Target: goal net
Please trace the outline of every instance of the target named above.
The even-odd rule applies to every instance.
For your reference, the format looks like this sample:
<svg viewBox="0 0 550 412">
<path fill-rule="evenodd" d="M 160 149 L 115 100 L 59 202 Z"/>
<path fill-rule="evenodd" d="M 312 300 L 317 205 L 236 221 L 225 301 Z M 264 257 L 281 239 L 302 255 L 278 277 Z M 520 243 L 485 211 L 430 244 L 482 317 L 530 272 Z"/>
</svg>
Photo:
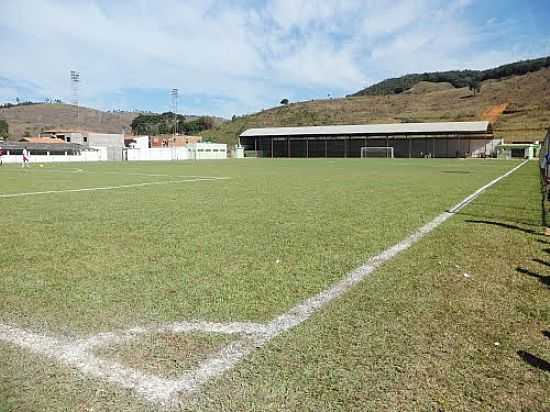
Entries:
<svg viewBox="0 0 550 412">
<path fill-rule="evenodd" d="M 393 147 L 361 147 L 361 158 L 394 158 L 394 152 Z"/>
</svg>

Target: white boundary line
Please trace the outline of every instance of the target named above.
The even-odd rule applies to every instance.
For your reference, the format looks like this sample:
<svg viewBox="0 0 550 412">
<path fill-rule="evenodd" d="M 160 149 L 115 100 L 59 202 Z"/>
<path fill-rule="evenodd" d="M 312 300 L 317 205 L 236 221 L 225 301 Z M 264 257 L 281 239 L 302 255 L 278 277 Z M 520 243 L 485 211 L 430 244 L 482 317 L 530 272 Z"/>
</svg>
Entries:
<svg viewBox="0 0 550 412">
<path fill-rule="evenodd" d="M 486 190 L 528 163 L 524 161 L 509 171 L 485 185 L 447 211 L 442 213 L 407 237 L 374 257 L 325 290 L 297 305 L 267 324 L 262 324 L 243 322 L 221 323 L 207 322 L 179 322 L 146 328 L 137 327 L 120 333 L 104 333 L 73 342 L 31 333 L 15 327 L 0 324 L 0 340 L 55 359 L 71 367 L 77 368 L 81 373 L 106 380 L 122 387 L 132 389 L 146 400 L 169 406 L 176 406 L 178 393 L 190 395 L 211 379 L 219 376 L 230 369 L 256 349 L 261 347 L 277 336 L 303 323 L 331 301 L 339 297 L 376 270 L 380 266 L 416 243 L 470 203 Z M 183 376 L 177 379 L 167 379 L 146 374 L 115 362 L 98 359 L 91 351 L 95 347 L 124 342 L 146 333 L 176 333 L 203 332 L 232 334 L 241 336 L 200 363 L 198 367 L 190 370 Z"/>
<path fill-rule="evenodd" d="M 210 176 L 188 175 L 180 175 L 160 174 L 117 171 L 97 171 L 79 168 L 63 168 L 59 169 L 53 168 L 25 168 L 17 167 L 19 168 L 0 169 L 0 172 L 17 173 L 22 174 L 51 172 L 55 173 L 74 174 L 89 174 L 112 175 L 151 177 L 155 177 L 184 178 L 216 179 L 220 177 Z"/>
<path fill-rule="evenodd" d="M 226 177 L 205 177 L 202 178 L 174 180 L 150 182 L 146 182 L 114 186 L 110 186 L 87 188 L 72 189 L 52 190 L 46 191 L 26 192 L 16 193 L 0 194 L 0 198 L 12 198 L 26 196 L 66 193 L 97 191 L 104 191 L 148 186 L 153 185 L 160 185 L 175 184 L 189 182 L 223 180 L 230 179 Z"/>
</svg>

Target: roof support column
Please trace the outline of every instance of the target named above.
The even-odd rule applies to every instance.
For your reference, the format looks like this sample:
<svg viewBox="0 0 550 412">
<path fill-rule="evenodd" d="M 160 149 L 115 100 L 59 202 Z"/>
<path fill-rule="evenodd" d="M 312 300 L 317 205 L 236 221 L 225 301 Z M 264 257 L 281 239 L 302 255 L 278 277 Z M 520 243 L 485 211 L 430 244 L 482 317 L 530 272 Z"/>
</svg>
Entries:
<svg viewBox="0 0 550 412">
<path fill-rule="evenodd" d="M 287 137 L 287 157 L 289 158 L 291 157 L 290 144 L 290 137 Z"/>
<path fill-rule="evenodd" d="M 306 158 L 309 158 L 309 138 L 306 137 Z"/>
<path fill-rule="evenodd" d="M 271 137 L 271 157 L 273 160 L 274 156 L 274 137 Z"/>
<path fill-rule="evenodd" d="M 409 136 L 409 138 L 407 138 L 408 142 L 408 153 L 410 159 L 412 156 L 412 140 Z"/>
<path fill-rule="evenodd" d="M 328 156 L 328 140 L 325 136 L 325 158 L 329 157 Z"/>
</svg>

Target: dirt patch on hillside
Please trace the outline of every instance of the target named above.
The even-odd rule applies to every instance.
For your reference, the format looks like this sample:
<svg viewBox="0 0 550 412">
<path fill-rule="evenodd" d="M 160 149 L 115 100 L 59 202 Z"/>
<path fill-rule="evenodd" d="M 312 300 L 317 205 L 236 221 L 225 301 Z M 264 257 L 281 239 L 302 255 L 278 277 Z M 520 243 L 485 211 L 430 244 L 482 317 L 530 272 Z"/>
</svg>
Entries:
<svg viewBox="0 0 550 412">
<path fill-rule="evenodd" d="M 506 103 L 500 104 L 490 107 L 482 112 L 480 115 L 481 119 L 492 123 L 496 122 L 506 109 L 510 103 L 508 102 Z"/>
</svg>

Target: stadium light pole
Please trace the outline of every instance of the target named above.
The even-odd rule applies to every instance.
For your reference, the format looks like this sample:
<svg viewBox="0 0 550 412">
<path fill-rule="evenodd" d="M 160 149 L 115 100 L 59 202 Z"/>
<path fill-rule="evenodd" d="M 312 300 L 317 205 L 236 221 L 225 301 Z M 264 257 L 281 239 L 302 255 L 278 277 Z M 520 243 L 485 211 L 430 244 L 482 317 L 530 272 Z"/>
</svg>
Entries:
<svg viewBox="0 0 550 412">
<path fill-rule="evenodd" d="M 170 92 L 170 93 L 172 97 L 172 102 L 174 114 L 174 147 L 175 145 L 175 140 L 177 133 L 177 115 L 178 99 L 178 95 L 179 91 L 177 88 L 173 88 Z"/>
<path fill-rule="evenodd" d="M 79 92 L 80 74 L 78 71 L 74 70 L 70 70 L 70 77 L 72 93 L 73 100 L 73 104 L 75 104 L 76 108 L 76 115 L 77 125 L 79 122 Z"/>
</svg>

